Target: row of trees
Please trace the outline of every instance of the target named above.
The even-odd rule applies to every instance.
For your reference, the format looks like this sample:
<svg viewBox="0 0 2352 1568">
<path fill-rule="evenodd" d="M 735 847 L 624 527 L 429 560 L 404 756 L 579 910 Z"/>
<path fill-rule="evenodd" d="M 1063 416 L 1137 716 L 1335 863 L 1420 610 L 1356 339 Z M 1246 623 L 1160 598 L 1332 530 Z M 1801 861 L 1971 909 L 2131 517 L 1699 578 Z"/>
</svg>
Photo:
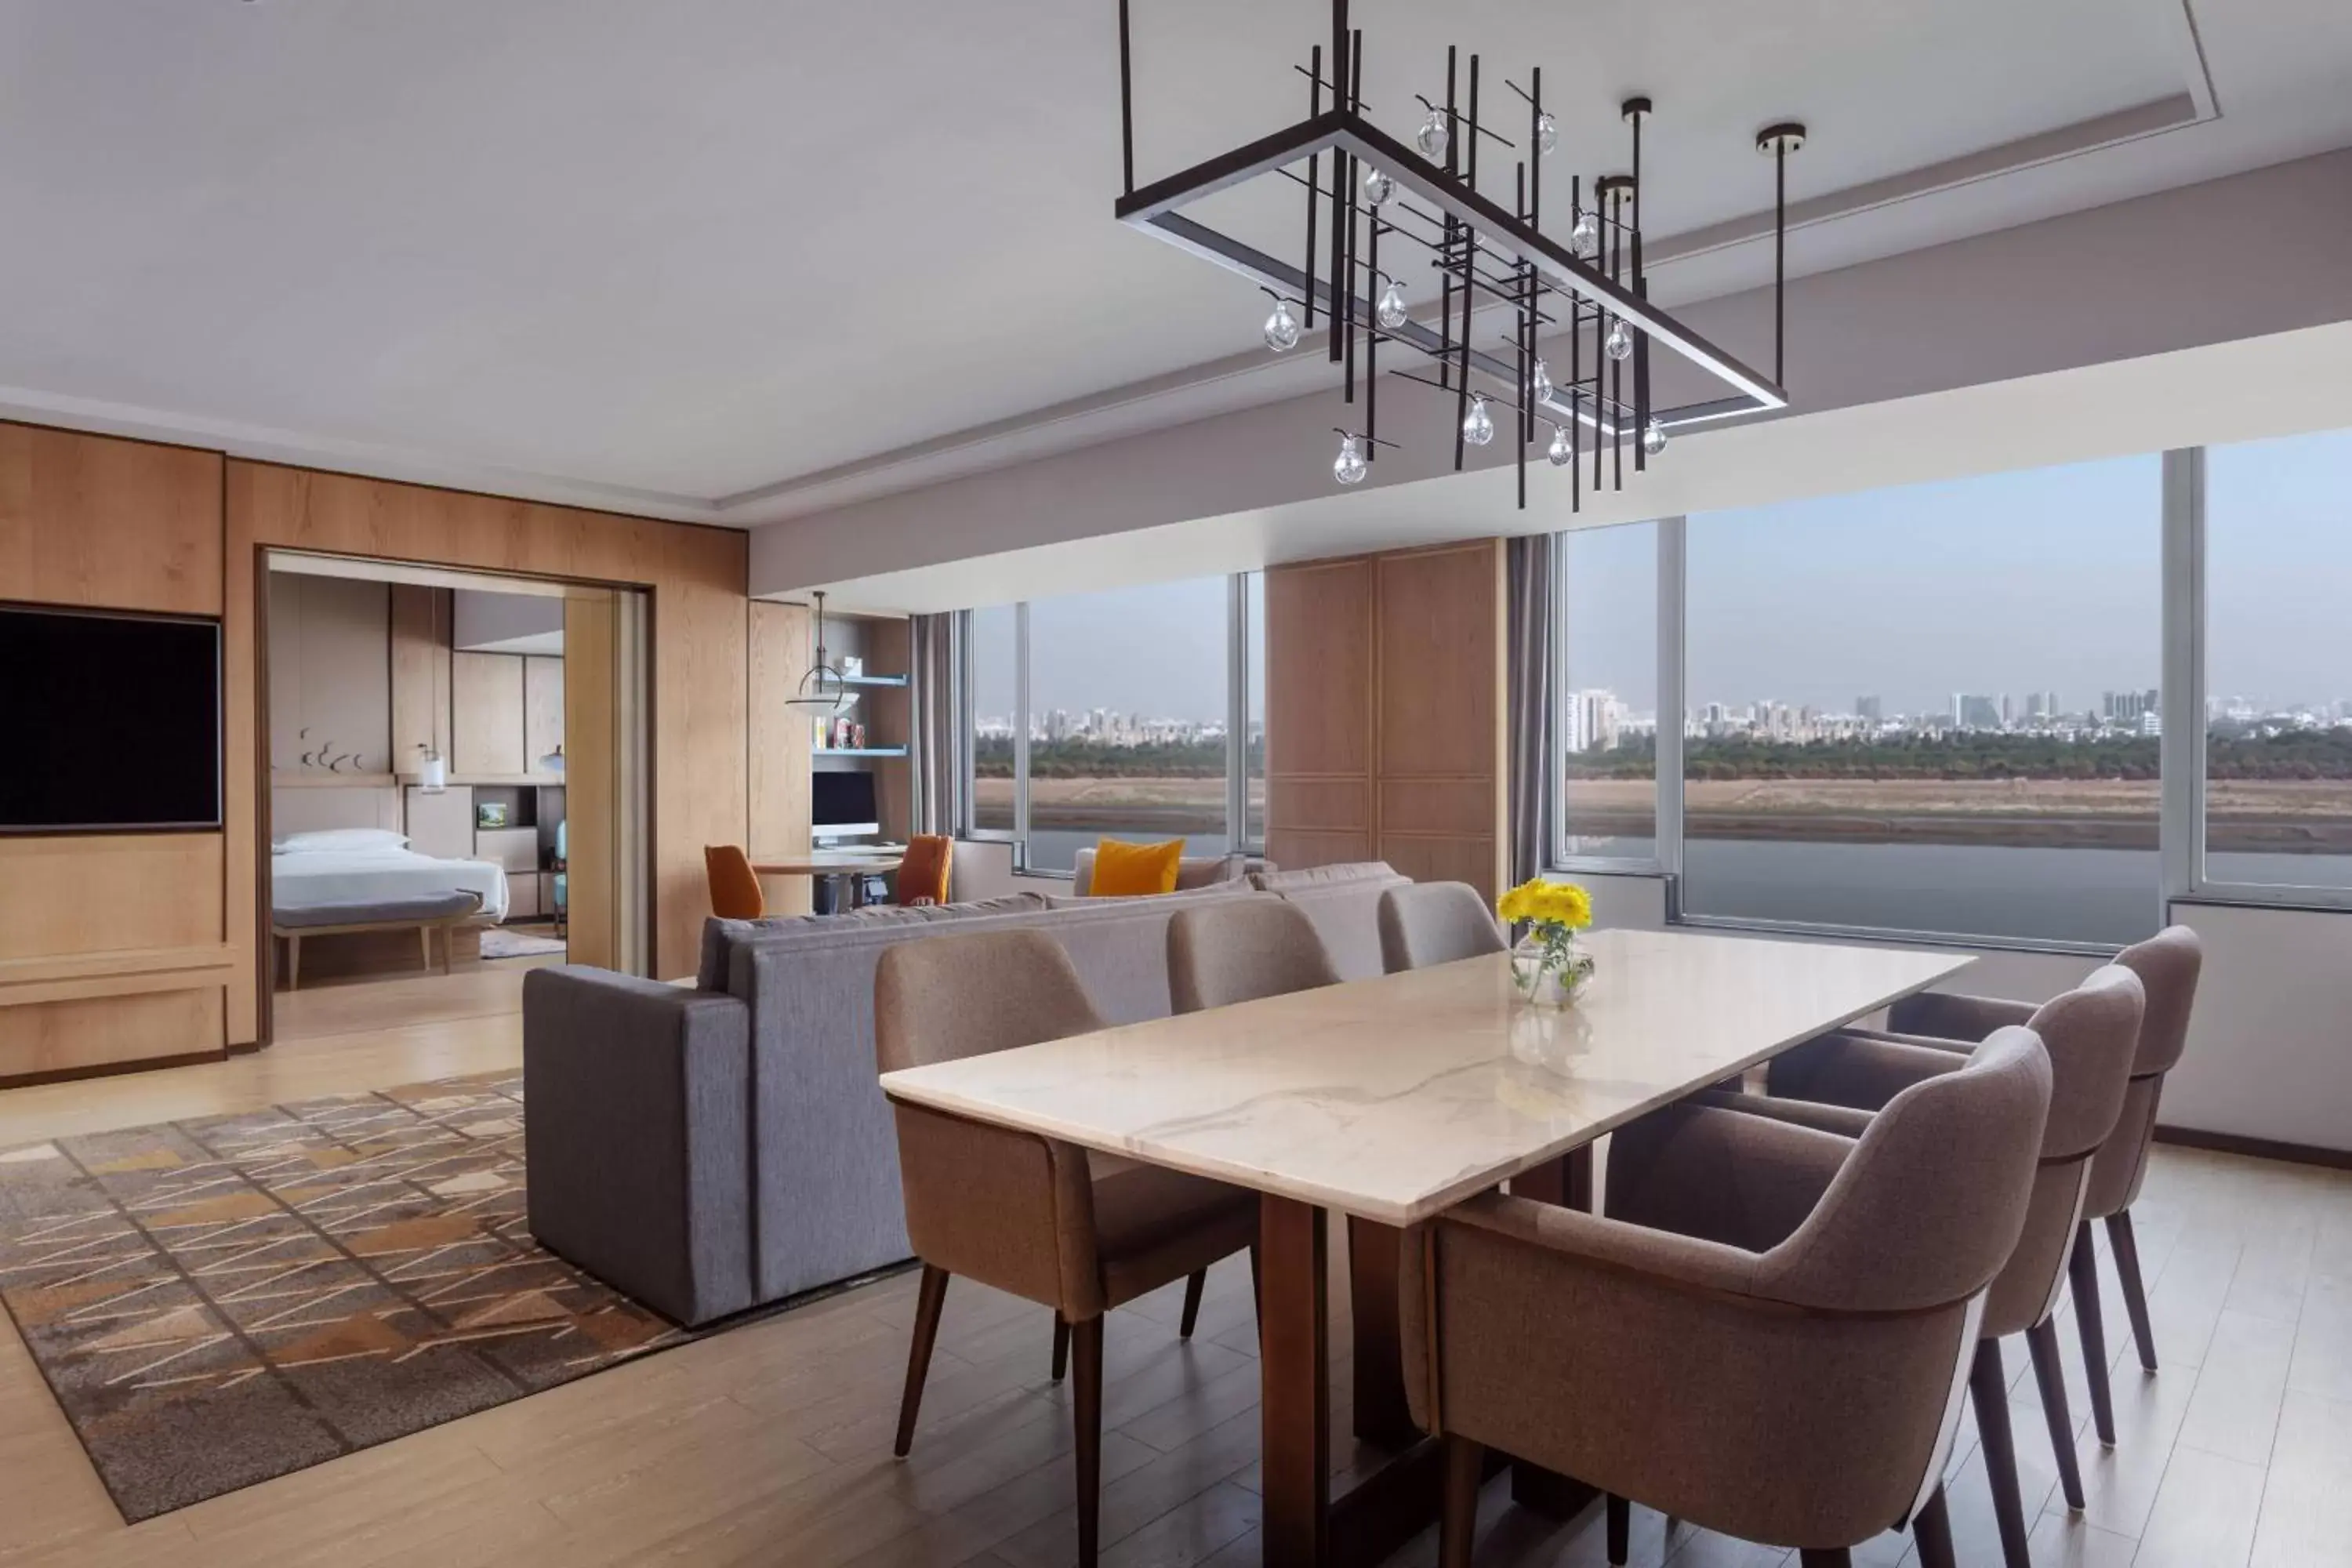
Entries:
<svg viewBox="0 0 2352 1568">
<path fill-rule="evenodd" d="M 1115 746 L 1085 740 L 1031 741 L 1030 769 L 1032 778 L 1223 778 L 1226 773 L 1228 751 L 1224 741 Z M 977 742 L 973 763 L 976 776 L 1007 778 L 1013 775 L 1014 748 L 1011 737 L 988 737 Z M 1262 753 L 1262 741 L 1253 750 Z"/>
<path fill-rule="evenodd" d="M 2105 738 L 2067 741 L 2044 735 L 1974 732 L 1948 735 L 1907 735 L 1864 741 L 1778 742 L 1744 737 L 1689 739 L 1685 744 L 1685 778 L 1698 780 L 1840 779 L 1906 780 L 2036 779 L 2153 781 L 2160 776 L 2159 742 L 2155 737 Z M 2217 733 L 2209 740 L 2209 777 L 2231 780 L 2352 780 L 2352 729 L 2339 728 L 2269 735 Z M 1655 776 L 1655 742 L 1644 735 L 1611 751 L 1593 751 L 1569 759 L 1569 777 L 1582 779 L 1642 778 Z"/>
</svg>

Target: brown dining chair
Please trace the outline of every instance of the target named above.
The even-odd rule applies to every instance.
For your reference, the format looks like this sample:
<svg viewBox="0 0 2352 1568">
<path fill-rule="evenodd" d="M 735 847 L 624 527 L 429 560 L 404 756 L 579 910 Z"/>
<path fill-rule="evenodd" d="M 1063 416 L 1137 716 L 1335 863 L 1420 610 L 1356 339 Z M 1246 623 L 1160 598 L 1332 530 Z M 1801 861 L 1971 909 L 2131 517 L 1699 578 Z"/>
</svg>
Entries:
<svg viewBox="0 0 2352 1568">
<path fill-rule="evenodd" d="M 1295 904 L 1275 898 L 1235 898 L 1179 911 L 1168 922 L 1167 950 L 1173 1011 L 1185 1014 L 1337 984 L 1341 978 L 1310 919 Z"/>
<path fill-rule="evenodd" d="M 1606 1217 L 1508 1195 L 1481 1194 L 1405 1237 L 1399 1296 L 1408 1396 L 1416 1421 L 1444 1442 L 1444 1568 L 1469 1564 L 1485 1447 L 1580 1478 L 1611 1495 L 1611 1560 L 1622 1563 L 1626 1499 L 1749 1542 L 1800 1549 L 1806 1568 L 1846 1568 L 1852 1545 L 1908 1522 L 1927 1568 L 1954 1562 L 1941 1476 L 1958 1424 L 1960 1386 L 1990 1284 L 2011 1252 L 2025 1219 L 2052 1084 L 2048 1057 L 2029 1029 L 2004 1030 L 1962 1067 L 1904 1089 L 1855 1140 L 1706 1104 L 1676 1104 L 1615 1133 L 1609 1155 Z"/>
<path fill-rule="evenodd" d="M 757 876 L 743 847 L 732 845 L 705 846 L 706 871 L 712 912 L 718 919 L 757 920 L 764 914 L 764 897 Z"/>
<path fill-rule="evenodd" d="M 947 835 L 912 834 L 896 876 L 896 901 L 901 905 L 943 905 L 950 901 L 952 865 L 953 839 Z"/>
<path fill-rule="evenodd" d="M 1044 1137 L 894 1102 L 907 1230 L 923 1268 L 894 1453 L 908 1454 L 949 1279 L 958 1274 L 1052 1308 L 1056 1315 L 1056 1377 L 1065 1353 L 1073 1349 L 1079 1563 L 1096 1563 L 1098 1533 L 1103 1316 L 1108 1310 L 1255 1246 L 1259 1201 L 1254 1193 Z M 876 979 L 876 1043 L 883 1072 L 993 1052 L 1105 1028 L 1066 952 L 1045 932 L 1022 930 L 902 942 L 882 952 Z"/>
<path fill-rule="evenodd" d="M 2094 1160 L 2081 1220 L 2068 1264 L 2095 1432 L 2105 1446 L 2116 1444 L 2116 1429 L 2092 1221 L 2105 1222 L 2141 1366 L 2150 1373 L 2158 1370 L 2158 1358 L 2130 1212 L 2143 1182 L 2164 1079 L 2183 1055 L 2202 963 L 2202 942 L 2192 929 L 2176 924 L 2119 952 L 2115 961 L 2140 977 L 2146 1001 L 2137 1045 L 2116 1126 Z M 2027 1005 L 2001 999 L 1927 993 L 1896 1004 L 1889 1014 L 1889 1029 L 1966 1043 L 1981 1039 L 1992 1029 L 2031 1015 Z"/>
<path fill-rule="evenodd" d="M 1384 969 L 1390 974 L 1507 950 L 1507 937 L 1483 897 L 1467 883 L 1403 884 L 1385 890 L 1377 911 Z"/>
<path fill-rule="evenodd" d="M 1989 1292 L 1969 1382 L 2005 1562 L 2012 1568 L 2031 1568 L 2027 1520 L 2022 1511 L 2000 1339 L 2025 1334 L 2068 1506 L 2079 1511 L 2085 1506 L 2053 1315 L 2063 1289 L 2095 1156 L 2115 1129 L 2140 1031 L 2144 990 L 2132 970 L 2108 964 L 2080 985 L 2032 1011 L 2024 1026 L 2044 1041 L 2053 1086 L 2028 1211 L 2017 1245 Z M 1792 1116 L 1812 1126 L 1864 1136 L 1875 1111 L 1917 1083 L 1962 1070 L 1971 1056 L 1915 1037 L 1838 1033 L 1811 1041 L 1775 1059 L 1768 1074 L 1770 1099 L 1723 1097 L 1746 1110 Z"/>
</svg>

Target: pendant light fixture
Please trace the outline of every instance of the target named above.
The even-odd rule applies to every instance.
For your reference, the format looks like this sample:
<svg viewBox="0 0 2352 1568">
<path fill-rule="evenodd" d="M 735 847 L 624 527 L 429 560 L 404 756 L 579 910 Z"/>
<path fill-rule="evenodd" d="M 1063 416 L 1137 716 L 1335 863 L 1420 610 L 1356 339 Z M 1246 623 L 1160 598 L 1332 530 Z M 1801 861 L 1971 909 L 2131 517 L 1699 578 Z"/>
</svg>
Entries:
<svg viewBox="0 0 2352 1568">
<path fill-rule="evenodd" d="M 856 701 L 841 671 L 829 661 L 824 643 L 824 592 L 817 591 L 814 595 L 815 603 L 815 653 L 814 665 L 803 678 L 794 694 L 786 700 L 787 705 L 814 718 L 835 717 L 845 711 Z"/>
</svg>

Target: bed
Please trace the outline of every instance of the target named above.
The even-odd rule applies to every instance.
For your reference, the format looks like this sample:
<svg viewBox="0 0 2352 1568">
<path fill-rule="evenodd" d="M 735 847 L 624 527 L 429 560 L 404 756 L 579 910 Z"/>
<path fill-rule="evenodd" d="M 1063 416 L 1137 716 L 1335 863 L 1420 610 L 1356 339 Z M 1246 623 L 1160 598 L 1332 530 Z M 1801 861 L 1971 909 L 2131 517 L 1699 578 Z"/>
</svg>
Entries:
<svg viewBox="0 0 2352 1568">
<path fill-rule="evenodd" d="M 442 933 L 444 967 L 449 959 L 448 932 L 462 925 L 496 925 L 507 913 L 509 895 L 505 870 L 489 861 L 438 858 L 415 853 L 400 834 L 383 829 L 345 828 L 296 834 L 272 847 L 272 934 L 286 940 L 288 989 L 299 988 L 301 942 L 307 937 L 412 928 L 418 931 L 425 968 L 433 968 L 433 936 Z"/>
</svg>

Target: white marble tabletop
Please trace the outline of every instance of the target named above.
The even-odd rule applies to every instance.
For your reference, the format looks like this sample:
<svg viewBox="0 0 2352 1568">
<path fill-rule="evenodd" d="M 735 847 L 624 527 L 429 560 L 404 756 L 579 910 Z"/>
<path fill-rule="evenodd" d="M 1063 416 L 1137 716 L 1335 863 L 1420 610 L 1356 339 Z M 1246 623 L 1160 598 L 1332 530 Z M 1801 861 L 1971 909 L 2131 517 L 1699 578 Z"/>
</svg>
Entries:
<svg viewBox="0 0 2352 1568">
<path fill-rule="evenodd" d="M 1495 955 L 887 1074 L 880 1080 L 888 1096 L 1397 1225 L 1410 1224 L 1806 1039 L 1940 982 L 1973 962 L 1965 955 L 1888 947 L 1787 942 L 1695 933 L 1611 930 L 1589 936 L 1599 974 L 1574 1008 L 1540 1010 L 1516 1003 L 1505 955 Z"/>
</svg>

